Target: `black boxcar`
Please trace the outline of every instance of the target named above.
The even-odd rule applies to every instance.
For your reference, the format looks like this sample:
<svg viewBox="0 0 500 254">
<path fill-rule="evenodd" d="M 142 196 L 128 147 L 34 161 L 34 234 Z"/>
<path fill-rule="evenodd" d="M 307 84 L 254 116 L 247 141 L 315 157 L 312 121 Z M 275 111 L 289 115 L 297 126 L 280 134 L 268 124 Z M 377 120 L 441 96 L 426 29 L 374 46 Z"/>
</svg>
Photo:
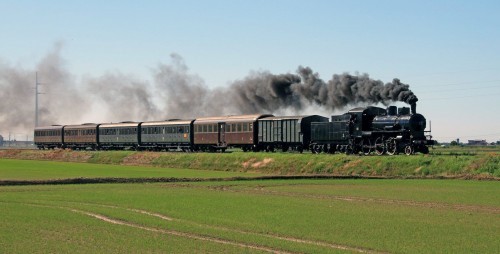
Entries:
<svg viewBox="0 0 500 254">
<path fill-rule="evenodd" d="M 164 121 L 144 122 L 140 124 L 141 133 L 140 136 L 140 149 L 159 150 L 176 150 L 191 151 L 193 148 L 193 125 L 194 119 L 192 120 L 170 120 Z"/>
<path fill-rule="evenodd" d="M 344 114 L 342 115 L 338 115 L 332 116 L 332 122 L 315 122 L 311 123 L 311 150 L 318 153 L 322 151 L 332 153 L 338 150 L 343 150 L 349 143 L 350 138 L 353 127 L 351 123 L 351 114 Z"/>
<path fill-rule="evenodd" d="M 39 149 L 48 149 L 61 148 L 63 144 L 63 126 L 59 125 L 51 125 L 53 126 L 40 127 L 36 127 L 34 133 L 34 140 L 35 146 Z"/>
<path fill-rule="evenodd" d="M 328 118 L 316 115 L 306 115 L 304 116 L 269 117 L 258 119 L 259 130 L 258 135 L 259 146 L 267 151 L 274 151 L 275 148 L 280 149 L 283 151 L 287 151 L 290 149 L 301 152 L 305 149 L 308 149 L 311 139 L 311 122 L 328 122 Z"/>
</svg>

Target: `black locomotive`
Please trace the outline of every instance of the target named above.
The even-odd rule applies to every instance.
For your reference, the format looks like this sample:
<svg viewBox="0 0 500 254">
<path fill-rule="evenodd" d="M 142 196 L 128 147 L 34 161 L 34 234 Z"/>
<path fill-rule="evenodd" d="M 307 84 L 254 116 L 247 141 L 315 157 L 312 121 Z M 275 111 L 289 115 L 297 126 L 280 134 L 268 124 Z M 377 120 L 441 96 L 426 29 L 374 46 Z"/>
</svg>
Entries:
<svg viewBox="0 0 500 254">
<path fill-rule="evenodd" d="M 378 107 L 369 107 L 355 108 L 342 115 L 332 116 L 331 122 L 323 123 L 312 123 L 311 128 L 311 151 L 318 153 L 322 152 L 333 153 L 337 151 L 347 153 L 362 153 L 367 155 L 373 152 L 379 155 L 386 153 L 392 155 L 403 152 L 408 155 L 418 152 L 426 154 L 429 152 L 428 146 L 435 144 L 432 138 L 425 130 L 426 126 L 426 120 L 424 116 L 416 113 L 416 106 L 412 104 L 412 109 L 406 107 L 398 108 L 391 106 L 386 110 Z"/>
<path fill-rule="evenodd" d="M 397 108 L 393 106 L 386 109 L 374 107 L 355 108 L 342 115 L 332 116 L 330 123 L 328 118 L 316 115 L 277 117 L 270 115 L 248 115 L 213 117 L 183 120 L 174 119 L 165 121 L 145 122 L 127 122 L 107 124 L 89 124 L 41 127 L 35 128 L 34 141 L 39 149 L 62 148 L 100 150 L 112 150 L 123 149 L 163 151 L 171 150 L 184 151 L 224 151 L 228 148 L 240 148 L 244 151 L 265 151 L 272 152 L 276 149 L 299 151 L 310 150 L 316 153 L 324 152 L 331 153 L 337 152 L 370 154 L 374 152 L 380 155 L 386 153 L 391 155 L 401 152 L 412 154 L 416 152 L 428 153 L 428 146 L 435 144 L 425 132 L 426 119 L 412 108 L 412 112 L 407 108 Z"/>
</svg>

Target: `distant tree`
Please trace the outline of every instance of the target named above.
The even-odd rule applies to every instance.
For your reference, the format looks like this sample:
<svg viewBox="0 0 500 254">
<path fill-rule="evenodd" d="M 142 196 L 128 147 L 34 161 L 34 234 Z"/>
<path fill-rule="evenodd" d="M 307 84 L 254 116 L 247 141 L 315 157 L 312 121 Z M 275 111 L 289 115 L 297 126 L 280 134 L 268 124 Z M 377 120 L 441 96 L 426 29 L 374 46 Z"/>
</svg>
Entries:
<svg viewBox="0 0 500 254">
<path fill-rule="evenodd" d="M 459 144 L 455 141 L 451 141 L 450 145 L 452 146 L 456 146 Z"/>
</svg>

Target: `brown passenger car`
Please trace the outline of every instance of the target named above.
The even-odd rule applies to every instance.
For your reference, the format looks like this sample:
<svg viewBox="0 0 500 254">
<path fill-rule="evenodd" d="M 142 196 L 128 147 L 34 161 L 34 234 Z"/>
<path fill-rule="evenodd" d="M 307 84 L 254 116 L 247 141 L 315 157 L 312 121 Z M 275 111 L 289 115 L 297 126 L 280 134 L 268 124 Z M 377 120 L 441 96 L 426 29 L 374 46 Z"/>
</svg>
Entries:
<svg viewBox="0 0 500 254">
<path fill-rule="evenodd" d="M 76 125 L 70 125 L 64 126 L 64 147 L 74 149 L 98 149 L 98 137 L 97 128 L 100 124 L 94 124 L 88 123 L 90 124 Z"/>
<path fill-rule="evenodd" d="M 231 116 L 198 118 L 194 122 L 194 141 L 195 149 L 206 150 L 220 150 L 224 151 L 227 147 L 239 147 L 246 151 L 253 149 L 257 147 L 257 141 L 258 129 L 257 120 L 264 117 L 273 116 L 271 115 L 255 114 L 257 115 L 245 115 Z"/>
<path fill-rule="evenodd" d="M 63 144 L 63 126 L 57 125 L 41 127 L 36 127 L 34 133 L 34 143 L 38 149 L 48 149 L 61 148 Z"/>
</svg>

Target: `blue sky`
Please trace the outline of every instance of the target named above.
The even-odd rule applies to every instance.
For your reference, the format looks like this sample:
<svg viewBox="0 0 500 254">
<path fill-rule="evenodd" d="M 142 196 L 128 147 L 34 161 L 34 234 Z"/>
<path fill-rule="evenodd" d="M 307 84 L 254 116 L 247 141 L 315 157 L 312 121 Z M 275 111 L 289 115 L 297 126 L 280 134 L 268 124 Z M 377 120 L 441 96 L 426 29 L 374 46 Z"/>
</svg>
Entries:
<svg viewBox="0 0 500 254">
<path fill-rule="evenodd" d="M 0 61 L 31 69 L 58 41 L 64 44 L 62 55 L 66 62 L 66 66 L 75 76 L 101 75 L 109 71 L 129 73 L 140 79 L 151 79 L 151 71 L 160 63 L 168 62 L 170 53 L 176 53 L 183 57 L 191 73 L 199 75 L 209 87 L 226 86 L 232 81 L 244 78 L 251 70 L 268 70 L 274 73 L 294 72 L 299 65 L 309 66 L 327 81 L 335 73 L 367 73 L 373 78 L 388 82 L 396 77 L 407 83 L 419 98 L 418 111 L 431 120 L 435 138 L 441 141 L 475 139 L 500 140 L 500 1 L 288 1 L 274 0 L 260 1 L 224 0 L 214 1 L 4 1 L 0 2 Z"/>
</svg>

